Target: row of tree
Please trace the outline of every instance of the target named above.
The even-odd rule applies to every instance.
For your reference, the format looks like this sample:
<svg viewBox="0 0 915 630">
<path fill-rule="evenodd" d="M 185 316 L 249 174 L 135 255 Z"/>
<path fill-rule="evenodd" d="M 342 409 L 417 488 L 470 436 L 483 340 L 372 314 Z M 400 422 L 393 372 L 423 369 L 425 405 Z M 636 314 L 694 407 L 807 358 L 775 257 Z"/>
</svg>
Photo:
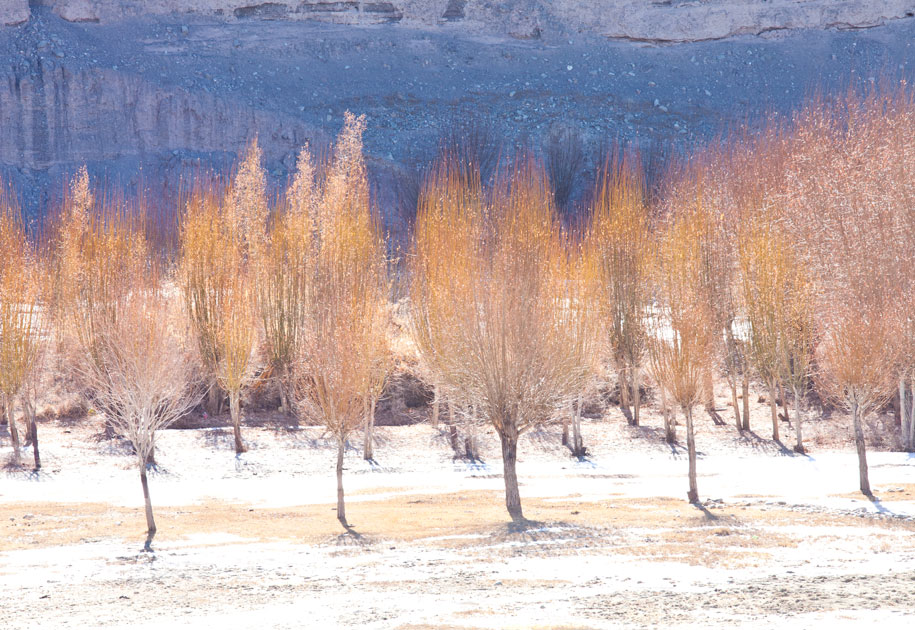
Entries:
<svg viewBox="0 0 915 630">
<path fill-rule="evenodd" d="M 30 242 L 11 196 L 4 198 L 0 218 L 0 322 L 0 399 L 19 458 L 14 401 L 20 401 L 37 468 L 40 464 L 34 409 L 43 356 L 52 343 L 90 402 L 104 413 L 107 431 L 127 437 L 135 447 L 146 503 L 150 544 L 155 528 L 145 469 L 154 456 L 155 434 L 206 398 L 213 413 L 227 401 L 238 454 L 244 452 L 241 403 L 244 390 L 269 378 L 278 383 L 282 408 L 322 423 L 337 440 L 338 519 L 346 525 L 342 477 L 344 445 L 354 432 L 363 429 L 366 458 L 371 458 L 374 408 L 393 365 L 390 345 L 394 270 L 406 270 L 408 326 L 423 376 L 435 389 L 434 417 L 445 402 L 450 422 L 491 425 L 501 440 L 508 513 L 516 521 L 523 518 L 515 468 L 519 436 L 534 426 L 559 420 L 573 455 L 586 455 L 580 427 L 582 399 L 615 371 L 624 415 L 638 425 L 644 384 L 656 385 L 668 440 L 675 440 L 676 410 L 686 419 L 690 501 L 698 501 L 693 413 L 702 404 L 715 416 L 712 381 L 719 368 L 728 378 L 737 429 L 750 431 L 749 381 L 757 377 L 768 390 L 774 440 L 780 440 L 776 398 L 795 404 L 796 450 L 803 451 L 802 418 L 810 389 L 851 411 L 858 448 L 861 491 L 868 494 L 863 418 L 897 394 L 904 446 L 915 448 L 915 337 L 911 235 L 915 224 L 915 111 L 910 90 L 904 85 L 828 100 L 818 97 L 790 121 L 772 118 L 761 132 L 723 141 L 670 168 L 659 194 L 649 197 L 638 155 L 618 150 L 601 168 L 585 224 L 562 222 L 546 169 L 532 156 L 521 156 L 485 184 L 474 161 L 446 150 L 422 183 L 411 247 L 398 263 L 390 259 L 372 207 L 361 141 L 365 120 L 348 115 L 331 157 L 318 162 L 304 149 L 286 191 L 271 203 L 256 141 L 230 178 L 199 178 L 181 203 L 178 253 L 170 258 L 154 246 L 144 201 L 103 198 L 93 190 L 84 169 L 74 179 L 55 226 Z"/>
</svg>

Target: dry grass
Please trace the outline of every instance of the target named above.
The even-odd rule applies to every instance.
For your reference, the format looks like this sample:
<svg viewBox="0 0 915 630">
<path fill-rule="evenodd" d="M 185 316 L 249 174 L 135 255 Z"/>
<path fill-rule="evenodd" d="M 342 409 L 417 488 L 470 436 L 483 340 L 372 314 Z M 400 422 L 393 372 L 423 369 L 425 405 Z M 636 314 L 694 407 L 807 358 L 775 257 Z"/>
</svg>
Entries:
<svg viewBox="0 0 915 630">
<path fill-rule="evenodd" d="M 764 565 L 774 548 L 793 548 L 810 542 L 809 532 L 821 527 L 859 528 L 866 522 L 870 541 L 880 537 L 882 532 L 905 531 L 915 533 L 915 523 L 822 513 L 794 512 L 785 507 L 725 505 L 706 513 L 672 498 L 618 499 L 606 502 L 547 501 L 527 498 L 526 509 L 532 521 L 519 527 L 506 520 L 498 491 L 467 491 L 455 493 L 403 495 L 381 501 L 351 501 L 348 512 L 355 534 L 351 541 L 366 545 L 400 543 L 461 550 L 490 557 L 501 553 L 554 554 L 575 555 L 597 549 L 659 561 L 680 561 L 691 565 L 732 567 Z M 157 536 L 158 543 L 180 542 L 190 536 L 223 533 L 239 537 L 241 542 L 285 542 L 334 546 L 347 534 L 336 519 L 335 505 L 313 505 L 276 509 L 210 501 L 197 505 L 158 508 L 161 523 Z M 101 504 L 14 503 L 0 506 L 0 550 L 39 548 L 101 540 L 128 542 L 141 539 L 142 508 L 127 508 Z M 899 496 L 912 498 L 915 488 L 908 487 Z M 523 549 L 505 543 L 529 543 Z M 899 551 L 900 540 L 894 537 L 893 547 Z"/>
</svg>

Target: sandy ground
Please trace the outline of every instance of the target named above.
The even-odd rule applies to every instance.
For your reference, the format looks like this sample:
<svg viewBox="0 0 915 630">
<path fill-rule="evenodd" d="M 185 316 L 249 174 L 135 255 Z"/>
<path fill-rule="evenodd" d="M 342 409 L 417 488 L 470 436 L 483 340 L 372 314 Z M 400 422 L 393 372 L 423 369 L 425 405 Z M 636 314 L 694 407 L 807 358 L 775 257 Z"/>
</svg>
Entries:
<svg viewBox="0 0 915 630">
<path fill-rule="evenodd" d="M 158 441 L 159 470 L 150 477 L 159 530 L 152 554 L 140 552 L 145 531 L 140 486 L 130 453 L 117 441 L 97 441 L 98 420 L 45 422 L 41 427 L 45 465 L 40 473 L 6 468 L 0 486 L 0 628 L 132 627 L 408 628 L 849 627 L 865 622 L 899 625 L 915 608 L 915 459 L 905 453 L 871 452 L 871 479 L 879 500 L 872 502 L 856 493 L 857 469 L 843 417 L 810 424 L 810 456 L 799 456 L 760 436 L 739 434 L 730 426 L 716 426 L 703 414 L 698 426 L 700 509 L 686 503 L 686 452 L 661 441 L 660 419 L 650 409 L 641 428 L 628 427 L 614 408 L 601 418 L 585 420 L 584 435 L 592 454 L 585 462 L 570 458 L 554 428 L 530 434 L 522 440 L 519 473 L 527 524 L 511 525 L 504 510 L 498 443 L 492 435 L 481 435 L 482 462 L 453 461 L 444 431 L 427 425 L 379 428 L 375 464 L 362 461 L 356 439 L 347 453 L 345 477 L 351 531 L 345 531 L 334 518 L 333 444 L 317 428 L 288 425 L 276 418 L 244 430 L 251 451 L 237 458 L 231 448 L 231 432 L 222 427 L 163 431 Z M 754 404 L 754 423 L 763 428 L 765 407 Z M 9 458 L 9 439 L 0 434 L 0 459 Z"/>
</svg>

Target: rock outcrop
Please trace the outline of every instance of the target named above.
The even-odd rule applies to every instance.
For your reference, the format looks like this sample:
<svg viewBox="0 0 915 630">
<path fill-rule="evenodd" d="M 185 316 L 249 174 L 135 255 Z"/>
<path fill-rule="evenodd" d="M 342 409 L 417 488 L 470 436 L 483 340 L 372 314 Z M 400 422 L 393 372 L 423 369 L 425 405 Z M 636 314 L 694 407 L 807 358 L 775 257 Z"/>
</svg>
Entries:
<svg viewBox="0 0 915 630">
<path fill-rule="evenodd" d="M 469 31 L 488 30 L 523 38 L 537 37 L 542 33 L 592 32 L 614 38 L 665 43 L 719 39 L 742 34 L 755 34 L 788 29 L 865 28 L 879 25 L 890 20 L 915 16 L 915 0 L 506 0 L 499 2 L 483 0 L 43 0 L 32 1 L 50 7 L 64 19 L 76 22 L 110 22 L 146 15 L 185 14 L 215 17 L 228 20 L 312 20 L 345 24 L 405 23 L 420 26 L 460 23 Z M 0 19 L 21 20 L 26 0 L 5 0 L 13 8 L 0 10 Z"/>
<path fill-rule="evenodd" d="M 713 0 L 673 1 L 617 0 L 612 10 L 606 10 L 609 3 L 599 0 L 557 0 L 553 5 L 553 11 L 562 23 L 577 29 L 596 32 L 612 38 L 668 43 L 721 39 L 744 34 L 757 35 L 773 31 L 795 29 L 861 28 L 875 27 L 891 20 L 915 16 L 915 0 Z"/>
<path fill-rule="evenodd" d="M 28 0 L 3 0 L 0 4 L 0 26 L 9 25 L 14 25 L 22 23 L 28 20 L 30 13 Z"/>
<path fill-rule="evenodd" d="M 0 128 L 7 132 L 0 134 L 0 162 L 34 170 L 42 170 L 83 161 L 96 162 L 132 157 L 141 160 L 175 152 L 235 154 L 255 134 L 262 139 L 268 161 L 293 163 L 295 152 L 308 141 L 314 144 L 318 133 L 300 121 L 277 114 L 244 107 L 205 93 L 194 93 L 175 88 L 166 89 L 149 84 L 136 77 L 105 69 L 72 71 L 64 66 L 39 69 L 25 76 L 8 75 L 0 87 Z"/>
</svg>

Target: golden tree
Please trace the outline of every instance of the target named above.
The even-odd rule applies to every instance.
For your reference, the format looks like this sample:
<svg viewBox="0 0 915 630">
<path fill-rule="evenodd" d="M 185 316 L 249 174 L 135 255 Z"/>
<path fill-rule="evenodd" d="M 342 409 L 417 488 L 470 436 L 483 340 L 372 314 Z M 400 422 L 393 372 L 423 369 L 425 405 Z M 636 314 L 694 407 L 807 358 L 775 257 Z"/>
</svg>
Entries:
<svg viewBox="0 0 915 630">
<path fill-rule="evenodd" d="M 255 139 L 249 144 L 245 155 L 228 185 L 218 182 L 198 180 L 183 204 L 183 219 L 180 232 L 180 282 L 186 306 L 198 344 L 203 365 L 210 381 L 209 406 L 211 412 L 219 413 L 226 393 L 219 384 L 226 379 L 226 362 L 220 353 L 225 346 L 241 341 L 242 331 L 230 329 L 244 321 L 256 327 L 256 319 L 246 317 L 256 307 L 252 284 L 263 265 L 267 247 L 267 224 L 269 209 L 266 193 L 266 177 L 261 165 L 262 153 Z M 231 420 L 238 434 L 239 417 L 236 413 Z M 230 293 L 239 299 L 244 296 L 245 304 L 233 303 Z M 240 438 L 236 434 L 236 450 L 244 449 Z M 242 335 L 256 339 L 256 328 Z M 250 372 L 246 362 L 245 375 Z M 238 366 L 236 355 L 233 365 Z"/>
<path fill-rule="evenodd" d="M 755 217 L 740 243 L 740 260 L 742 275 L 743 299 L 746 311 L 749 333 L 748 348 L 752 364 L 767 387 L 771 413 L 773 439 L 779 441 L 778 413 L 776 405 L 777 391 L 787 363 L 784 351 L 784 323 L 788 258 L 788 251 L 777 237 L 778 233 L 771 218 Z"/>
<path fill-rule="evenodd" d="M 337 440 L 337 519 L 346 527 L 343 481 L 343 462 L 347 437 L 365 423 L 367 405 L 377 388 L 380 367 L 387 364 L 387 313 L 388 289 L 384 243 L 380 229 L 372 212 L 362 146 L 364 118 L 347 113 L 320 196 L 315 238 L 315 253 L 308 275 L 304 332 L 297 384 L 299 408 L 305 415 L 321 422 Z"/>
<path fill-rule="evenodd" d="M 185 202 L 180 235 L 180 283 L 186 307 L 198 345 L 201 362 L 209 380 L 209 408 L 212 413 L 218 413 L 222 400 L 217 381 L 218 366 L 220 361 L 218 337 L 220 311 L 224 306 L 232 279 L 240 266 L 237 240 L 239 236 L 231 229 L 221 209 L 222 202 L 221 195 L 212 187 L 198 186 Z"/>
<path fill-rule="evenodd" d="M 736 218 L 720 165 L 730 157 L 721 147 L 714 147 L 670 176 L 672 181 L 661 205 L 669 216 L 688 213 L 694 234 L 698 268 L 696 281 L 697 299 L 704 301 L 707 313 L 712 317 L 711 324 L 714 330 L 714 351 L 704 376 L 703 401 L 707 411 L 717 425 L 723 423 L 714 407 L 713 381 L 716 363 L 722 351 L 736 416 L 739 421 L 739 411 L 737 407 L 736 382 L 742 367 L 739 337 L 736 333 L 738 318 L 736 281 Z"/>
<path fill-rule="evenodd" d="M 84 166 L 74 178 L 64 202 L 58 238 L 57 263 L 58 324 L 64 331 L 64 336 L 82 352 L 96 356 L 100 332 L 117 321 L 121 303 L 130 292 L 135 282 L 143 276 L 150 257 L 142 219 L 128 205 L 113 197 L 98 198 L 92 191 L 87 173 Z"/>
<path fill-rule="evenodd" d="M 794 395 L 796 442 L 794 450 L 800 453 L 806 452 L 802 438 L 802 424 L 806 398 L 812 374 L 817 341 L 816 307 L 818 303 L 817 285 L 799 253 L 797 246 L 788 248 L 786 255 L 788 262 L 785 271 L 785 280 L 784 295 L 780 311 L 780 321 L 783 363 L 782 380 Z"/>
<path fill-rule="evenodd" d="M 241 391 L 250 384 L 253 374 L 253 356 L 257 339 L 254 291 L 249 277 L 244 269 L 238 269 L 223 288 L 222 300 L 217 307 L 214 324 L 214 336 L 216 360 L 216 382 L 229 398 L 230 419 L 232 423 L 236 455 L 248 451 L 241 436 Z"/>
<path fill-rule="evenodd" d="M 425 187 L 416 226 L 411 300 L 414 335 L 423 361 L 433 369 L 439 381 L 473 407 L 475 413 L 495 429 L 501 440 L 507 510 L 513 521 L 523 520 L 516 470 L 518 438 L 529 428 L 549 420 L 558 409 L 566 409 L 588 382 L 592 366 L 583 358 L 591 356 L 597 335 L 573 332 L 594 319 L 581 300 L 578 282 L 561 281 L 566 257 L 546 176 L 541 167 L 528 160 L 497 182 L 491 203 L 484 203 L 478 174 L 447 162 L 439 167 Z"/>
<path fill-rule="evenodd" d="M 297 170 L 287 189 L 285 200 L 274 219 L 258 269 L 257 290 L 258 309 L 264 334 L 265 348 L 270 368 L 280 385 L 281 408 L 288 413 L 294 366 L 300 355 L 305 318 L 307 288 L 313 252 L 317 194 L 315 188 L 314 168 L 311 156 L 306 148 L 299 153 Z"/>
<path fill-rule="evenodd" d="M 612 357 L 619 374 L 620 402 L 629 419 L 630 424 L 639 425 L 641 400 L 640 391 L 641 381 L 640 374 L 646 349 L 647 338 L 646 321 L 650 296 L 649 264 L 652 255 L 651 248 L 650 225 L 643 180 L 637 157 L 630 156 L 606 165 L 601 173 L 593 207 L 590 240 L 599 264 L 603 285 L 600 313 Z"/>
<path fill-rule="evenodd" d="M 834 305 L 823 324 L 822 339 L 819 349 L 818 362 L 821 368 L 817 375 L 820 388 L 851 413 L 859 465 L 859 485 L 861 492 L 867 496 L 872 496 L 869 482 L 863 422 L 867 415 L 885 403 L 893 393 L 896 382 L 895 369 L 898 358 L 898 332 L 891 307 L 878 292 L 863 288 L 855 300 Z"/>
<path fill-rule="evenodd" d="M 668 397 L 680 406 L 686 420 L 688 460 L 689 502 L 699 503 L 696 470 L 696 455 L 693 407 L 706 399 L 705 380 L 715 355 L 715 347 L 718 330 L 705 292 L 706 264 L 700 244 L 705 228 L 701 207 L 684 207 L 678 216 L 672 218 L 662 242 L 656 271 L 659 296 L 657 311 L 651 318 L 652 332 L 649 343 L 649 357 L 652 375 Z"/>
<path fill-rule="evenodd" d="M 135 208 L 112 196 L 99 197 L 92 191 L 87 173 L 84 166 L 74 178 L 64 202 L 56 243 L 54 274 L 56 323 L 60 338 L 71 357 L 71 366 L 78 369 L 84 357 L 96 362 L 101 362 L 99 344 L 104 331 L 116 325 L 124 302 L 145 280 L 150 260 L 143 216 Z M 114 436 L 115 428 L 110 419 L 105 422 L 105 436 Z"/>
<path fill-rule="evenodd" d="M 15 419 L 15 399 L 19 396 L 26 425 L 27 438 L 32 444 L 35 470 L 41 467 L 37 427 L 29 393 L 38 379 L 51 319 L 48 304 L 46 275 L 26 235 L 19 209 L 5 190 L 0 196 L 0 250 L 4 253 L 0 265 L 0 414 L 6 417 L 11 437 L 14 465 L 20 464 L 20 441 Z"/>
</svg>

